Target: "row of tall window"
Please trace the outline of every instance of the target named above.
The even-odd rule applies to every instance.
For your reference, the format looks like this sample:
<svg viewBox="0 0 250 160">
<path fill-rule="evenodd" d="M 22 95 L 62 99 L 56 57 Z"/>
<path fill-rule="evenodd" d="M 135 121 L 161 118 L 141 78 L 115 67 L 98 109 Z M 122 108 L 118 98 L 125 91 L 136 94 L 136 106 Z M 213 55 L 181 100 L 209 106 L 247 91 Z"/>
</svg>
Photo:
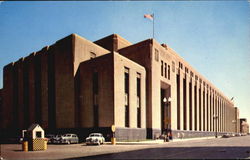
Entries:
<svg viewBox="0 0 250 160">
<path fill-rule="evenodd" d="M 124 77 L 125 99 L 125 127 L 130 127 L 130 115 L 129 117 L 130 109 L 129 100 L 130 94 L 129 85 L 129 68 L 126 68 L 125 66 Z M 139 73 L 137 73 L 136 82 L 136 92 L 137 108 L 136 112 L 137 118 L 137 128 L 141 128 L 141 74 Z"/>
<path fill-rule="evenodd" d="M 225 123 L 226 115 L 225 117 L 226 107 L 226 103 L 222 101 L 219 97 L 219 96 L 214 95 L 212 91 L 210 97 L 207 92 L 206 94 L 205 91 L 205 86 L 203 92 L 201 89 L 201 84 L 198 89 L 197 83 L 196 85 L 191 82 L 187 83 L 185 79 L 180 80 L 180 77 L 177 73 L 176 77 L 177 91 L 177 129 L 179 129 L 179 131 L 182 127 L 184 130 L 209 131 L 215 131 L 217 126 L 218 131 L 225 131 Z M 181 91 L 182 89 L 182 94 L 183 102 L 182 100 L 183 108 L 183 112 L 179 112 L 181 111 L 181 105 L 180 101 L 181 97 Z M 213 115 L 217 115 L 219 120 L 215 121 Z M 180 84 L 181 80 L 183 83 L 183 87 L 181 89 Z M 187 117 L 187 111 L 189 111 L 189 120 Z M 181 115 L 183 118 L 183 123 L 181 123 Z M 189 128 L 188 129 L 187 124 L 189 124 Z M 188 104 L 187 105 L 187 100 L 189 100 Z M 193 108 L 189 106 L 193 106 L 195 108 Z M 186 95 L 189 94 L 189 97 Z"/>
<path fill-rule="evenodd" d="M 169 81 L 170 79 L 170 65 L 169 65 L 165 62 L 161 60 L 161 76 L 162 76 L 168 79 Z"/>
</svg>

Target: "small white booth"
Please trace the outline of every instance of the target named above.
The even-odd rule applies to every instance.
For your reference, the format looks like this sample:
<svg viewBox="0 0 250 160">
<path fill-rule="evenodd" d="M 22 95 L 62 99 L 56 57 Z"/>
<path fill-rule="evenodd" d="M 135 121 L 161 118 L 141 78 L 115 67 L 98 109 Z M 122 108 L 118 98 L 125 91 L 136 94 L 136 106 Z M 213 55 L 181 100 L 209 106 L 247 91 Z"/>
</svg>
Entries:
<svg viewBox="0 0 250 160">
<path fill-rule="evenodd" d="M 28 148 L 29 151 L 46 150 L 47 148 L 47 139 L 45 138 L 44 137 L 45 134 L 43 129 L 42 128 L 39 124 L 33 124 L 28 128 L 27 133 L 25 139 L 24 137 L 23 146 L 25 152 L 27 150 L 24 148 Z"/>
</svg>

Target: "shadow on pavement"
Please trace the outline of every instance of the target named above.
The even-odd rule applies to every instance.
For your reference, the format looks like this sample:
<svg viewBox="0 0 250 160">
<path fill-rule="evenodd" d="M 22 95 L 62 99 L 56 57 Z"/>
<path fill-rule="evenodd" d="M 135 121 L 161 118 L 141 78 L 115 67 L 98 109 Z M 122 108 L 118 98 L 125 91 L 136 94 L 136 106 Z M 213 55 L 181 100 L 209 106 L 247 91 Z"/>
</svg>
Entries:
<svg viewBox="0 0 250 160">
<path fill-rule="evenodd" d="M 18 150 L 14 150 L 12 151 L 18 152 L 22 152 L 24 151 L 20 149 Z"/>
<path fill-rule="evenodd" d="M 210 146 L 212 147 L 178 147 L 150 148 L 131 151 L 122 152 L 116 153 L 104 154 L 92 156 L 83 157 L 79 157 L 69 158 L 70 159 L 92 159 L 90 160 L 97 159 L 242 159 L 249 158 L 250 156 L 250 146 L 248 147 L 216 147 Z"/>
</svg>

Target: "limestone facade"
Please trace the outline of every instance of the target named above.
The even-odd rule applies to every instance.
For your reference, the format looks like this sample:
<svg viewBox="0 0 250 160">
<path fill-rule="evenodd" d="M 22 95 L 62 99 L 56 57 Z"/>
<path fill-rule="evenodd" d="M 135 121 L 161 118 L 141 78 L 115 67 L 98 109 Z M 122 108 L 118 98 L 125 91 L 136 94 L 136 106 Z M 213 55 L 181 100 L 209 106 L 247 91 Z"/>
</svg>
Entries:
<svg viewBox="0 0 250 160">
<path fill-rule="evenodd" d="M 110 128 L 113 124 L 117 127 L 116 134 L 118 139 L 135 139 L 156 138 L 167 130 L 171 130 L 174 137 L 181 137 L 213 136 L 215 132 L 222 134 L 228 132 L 239 132 L 239 109 L 212 84 L 191 66 L 171 48 L 165 44 L 160 44 L 154 39 L 149 39 L 133 44 L 116 34 L 108 36 L 94 42 L 89 41 L 73 33 L 51 45 L 7 65 L 3 68 L 3 88 L 0 93 L 2 97 L 0 113 L 2 134 L 7 135 L 11 133 L 16 134 L 33 123 L 38 123 L 47 131 L 52 133 L 65 132 L 75 132 L 84 136 L 93 131 L 103 132 L 107 137 L 110 133 Z"/>
</svg>

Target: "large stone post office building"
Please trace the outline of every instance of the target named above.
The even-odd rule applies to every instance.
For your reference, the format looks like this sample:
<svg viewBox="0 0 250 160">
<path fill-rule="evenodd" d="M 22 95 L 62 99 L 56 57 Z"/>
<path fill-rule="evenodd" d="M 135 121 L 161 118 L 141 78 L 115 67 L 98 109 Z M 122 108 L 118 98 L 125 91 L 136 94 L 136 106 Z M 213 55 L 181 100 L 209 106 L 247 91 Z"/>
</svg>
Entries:
<svg viewBox="0 0 250 160">
<path fill-rule="evenodd" d="M 0 91 L 0 118 L 1 133 L 3 137 L 18 134 L 32 123 L 38 123 L 50 133 L 59 133 L 72 132 L 77 133 L 84 138 L 89 132 L 101 132 L 105 135 L 110 134 L 110 125 L 116 125 L 116 138 L 121 139 L 137 139 L 156 138 L 167 130 L 171 130 L 174 137 L 181 137 L 214 136 L 215 132 L 219 134 L 227 132 L 239 132 L 239 111 L 230 100 L 213 85 L 193 68 L 171 48 L 164 44 L 160 44 L 154 39 L 149 39 L 133 44 L 116 34 L 103 38 L 94 42 L 85 39 L 73 33 L 51 45 L 7 65 L 3 68 L 3 87 Z"/>
</svg>

